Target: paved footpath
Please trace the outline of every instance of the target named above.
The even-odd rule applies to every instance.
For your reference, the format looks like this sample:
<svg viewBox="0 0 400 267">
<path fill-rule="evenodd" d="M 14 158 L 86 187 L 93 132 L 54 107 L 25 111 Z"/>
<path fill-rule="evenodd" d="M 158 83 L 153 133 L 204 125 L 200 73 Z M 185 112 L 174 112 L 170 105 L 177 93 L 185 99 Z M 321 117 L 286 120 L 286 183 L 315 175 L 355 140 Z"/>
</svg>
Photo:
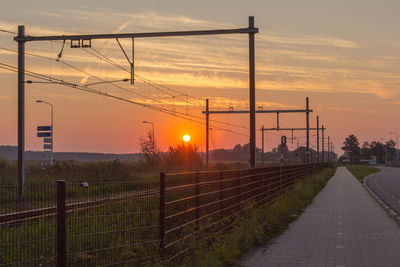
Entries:
<svg viewBox="0 0 400 267">
<path fill-rule="evenodd" d="M 346 168 L 340 167 L 324 188 L 296 221 L 291 224 L 287 231 L 270 244 L 258 249 L 244 258 L 240 263 L 241 266 L 400 266 L 400 229 L 394 221 L 390 218 Z"/>
</svg>

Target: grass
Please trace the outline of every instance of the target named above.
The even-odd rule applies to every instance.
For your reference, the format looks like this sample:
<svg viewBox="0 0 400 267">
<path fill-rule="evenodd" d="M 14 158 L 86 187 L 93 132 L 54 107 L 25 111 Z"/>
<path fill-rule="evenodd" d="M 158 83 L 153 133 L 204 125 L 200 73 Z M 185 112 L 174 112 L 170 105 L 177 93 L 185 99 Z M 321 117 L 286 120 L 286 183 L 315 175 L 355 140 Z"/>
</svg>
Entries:
<svg viewBox="0 0 400 267">
<path fill-rule="evenodd" d="M 293 189 L 289 191 L 280 199 L 271 206 L 254 209 L 248 212 L 232 231 L 215 237 L 215 241 L 211 246 L 207 246 L 211 243 L 204 242 L 202 247 L 199 248 L 194 256 L 188 256 L 184 262 L 183 266 L 231 266 L 237 264 L 238 258 L 255 246 L 264 244 L 284 231 L 288 227 L 289 223 L 295 220 L 312 201 L 317 194 L 325 185 L 329 179 L 335 172 L 335 167 L 332 167 L 324 169 L 308 178 L 297 183 Z"/>
<path fill-rule="evenodd" d="M 376 167 L 368 165 L 346 165 L 346 167 L 361 183 L 365 177 L 371 174 L 376 173 L 380 171 L 380 169 Z"/>
</svg>

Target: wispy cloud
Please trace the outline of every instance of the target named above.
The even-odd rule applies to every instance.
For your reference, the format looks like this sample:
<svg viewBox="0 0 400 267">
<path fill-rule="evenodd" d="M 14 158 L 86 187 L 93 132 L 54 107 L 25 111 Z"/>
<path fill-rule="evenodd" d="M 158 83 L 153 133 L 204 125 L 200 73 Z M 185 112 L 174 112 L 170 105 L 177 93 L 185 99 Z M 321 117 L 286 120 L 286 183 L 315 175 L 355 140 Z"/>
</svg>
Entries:
<svg viewBox="0 0 400 267">
<path fill-rule="evenodd" d="M 362 54 L 354 58 L 353 51 L 358 51 L 362 46 L 354 41 L 332 36 L 261 31 L 256 38 L 257 49 L 256 86 L 258 90 L 271 90 L 326 92 L 348 92 L 374 95 L 382 99 L 387 99 L 398 94 L 397 85 L 400 80 L 398 75 L 389 71 L 395 62 L 388 56 L 372 57 L 364 58 Z M 243 45 L 243 38 L 232 36 L 225 37 L 215 40 L 211 38 L 166 38 L 139 40 L 135 42 L 135 67 L 137 73 L 147 78 L 172 87 L 179 86 L 224 89 L 246 89 L 248 85 L 248 72 L 247 47 Z M 201 28 L 230 28 L 244 26 L 191 18 L 186 16 L 153 12 L 129 13 L 116 13 L 110 10 L 98 9 L 64 10 L 40 10 L 43 16 L 59 18 L 83 19 L 102 26 L 101 31 L 122 32 L 196 29 Z M 64 59 L 93 74 L 108 79 L 118 79 L 128 74 L 79 50 L 70 51 L 68 47 L 64 51 Z M 95 40 L 93 46 L 121 66 L 128 68 L 126 60 L 114 40 L 104 41 Z M 70 34 L 85 30 L 72 27 L 67 31 L 63 28 L 52 27 L 47 25 L 29 25 L 28 34 Z M 88 75 L 65 67 L 60 74 L 60 67 L 55 63 L 52 71 L 53 75 L 62 75 L 79 79 L 78 83 L 83 84 L 91 79 Z M 14 31 L 17 24 L 0 21 L 3 28 Z M 46 65 L 41 65 L 35 62 L 31 67 L 45 72 Z M 36 53 L 47 54 L 49 49 L 31 48 Z M 130 49 L 130 40 L 121 40 L 125 48 Z M 61 47 L 56 42 L 53 53 L 55 57 Z M 107 20 L 108 24 L 100 23 Z M 93 27 L 89 30 L 93 33 Z"/>
<path fill-rule="evenodd" d="M 257 40 L 264 42 L 282 44 L 286 44 L 300 46 L 298 45 L 305 46 L 322 46 L 344 48 L 358 48 L 361 46 L 356 42 L 339 38 L 320 35 L 293 34 L 292 32 L 290 36 L 280 35 L 273 32 L 261 33 L 259 38 L 257 35 Z"/>
</svg>

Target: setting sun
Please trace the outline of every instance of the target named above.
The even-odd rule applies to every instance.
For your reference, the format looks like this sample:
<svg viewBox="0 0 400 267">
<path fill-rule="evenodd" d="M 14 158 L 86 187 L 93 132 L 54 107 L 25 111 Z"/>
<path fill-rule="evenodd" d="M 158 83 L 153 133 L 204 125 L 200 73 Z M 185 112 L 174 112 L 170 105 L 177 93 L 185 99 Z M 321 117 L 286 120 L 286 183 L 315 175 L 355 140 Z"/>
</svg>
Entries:
<svg viewBox="0 0 400 267">
<path fill-rule="evenodd" d="M 183 141 L 185 142 L 189 142 L 191 138 L 190 136 L 186 134 L 186 135 L 183 136 Z"/>
</svg>

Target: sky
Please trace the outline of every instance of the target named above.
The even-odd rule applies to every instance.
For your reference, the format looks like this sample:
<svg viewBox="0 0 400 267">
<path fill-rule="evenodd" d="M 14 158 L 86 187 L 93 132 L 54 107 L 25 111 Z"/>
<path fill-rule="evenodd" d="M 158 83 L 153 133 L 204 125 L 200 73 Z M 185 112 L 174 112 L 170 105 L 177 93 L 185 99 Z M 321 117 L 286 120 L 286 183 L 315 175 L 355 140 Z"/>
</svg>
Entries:
<svg viewBox="0 0 400 267">
<path fill-rule="evenodd" d="M 18 25 L 25 25 L 26 35 L 90 34 L 242 28 L 248 27 L 248 16 L 254 16 L 259 32 L 255 37 L 256 55 L 256 106 L 265 109 L 304 109 L 306 96 L 310 98 L 311 126 L 316 127 L 316 114 L 334 143 L 335 149 L 339 153 L 344 139 L 350 134 L 356 135 L 360 142 L 396 138 L 391 132 L 400 132 L 399 118 L 400 34 L 398 11 L 400 7 L 399 1 L 338 0 L 334 1 L 309 0 L 253 1 L 150 1 L 56 1 L 52 0 L 24 1 L 3 0 L 0 12 L 0 30 L 15 32 Z M 102 93 L 122 98 L 119 100 L 52 83 L 38 83 L 26 84 L 26 150 L 42 150 L 42 140 L 36 137 L 36 126 L 50 124 L 50 107 L 35 100 L 40 99 L 54 104 L 54 149 L 61 152 L 68 151 L 126 153 L 139 152 L 139 141 L 151 129 L 151 125 L 142 123 L 143 120 L 154 122 L 156 142 L 162 150 L 181 142 L 182 135 L 189 134 L 201 150 L 205 150 L 205 126 L 204 119 L 205 99 L 210 98 L 210 110 L 248 110 L 248 35 L 221 35 L 215 36 L 144 38 L 135 40 L 135 85 L 125 82 L 97 84 L 89 87 Z M 60 61 L 55 61 L 62 48 L 62 42 L 27 42 L 26 47 L 26 70 L 82 86 L 101 81 L 113 81 L 129 78 L 129 63 L 115 40 L 92 40 L 92 48 L 72 48 L 66 42 Z M 0 145 L 17 145 L 17 74 L 0 68 L 1 93 L 0 98 Z M 249 119 L 246 115 L 211 115 L 211 148 L 231 148 L 238 143 L 245 144 L 249 139 Z M 14 34 L 0 32 L 0 63 L 17 66 L 16 44 L 13 40 Z M 280 114 L 280 127 L 305 127 L 305 114 Z M 266 151 L 277 146 L 281 135 L 291 136 L 291 132 L 266 132 Z M 257 128 L 276 126 L 276 116 L 269 114 L 257 114 Z M 293 144 L 289 143 L 291 149 L 305 144 L 305 132 L 295 132 Z M 126 53 L 131 57 L 131 40 L 120 39 Z M 315 132 L 311 132 L 311 147 L 316 148 Z M 257 147 L 261 147 L 261 132 L 257 130 Z"/>
</svg>

